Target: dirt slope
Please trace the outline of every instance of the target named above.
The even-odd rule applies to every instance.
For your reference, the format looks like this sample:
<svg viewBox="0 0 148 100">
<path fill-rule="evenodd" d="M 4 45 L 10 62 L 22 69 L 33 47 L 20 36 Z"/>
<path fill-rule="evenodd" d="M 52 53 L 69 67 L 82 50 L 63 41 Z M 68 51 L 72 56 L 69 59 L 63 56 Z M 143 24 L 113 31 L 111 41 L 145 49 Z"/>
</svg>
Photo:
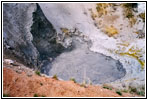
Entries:
<svg viewBox="0 0 148 100">
<path fill-rule="evenodd" d="M 52 78 L 45 77 L 44 75 L 39 76 L 35 74 L 31 75 L 28 75 L 25 71 L 19 72 L 19 73 L 12 69 L 13 68 L 4 67 L 3 70 L 3 88 L 4 94 L 9 94 L 9 96 L 14 97 L 32 97 L 36 94 L 38 96 L 43 97 L 41 96 L 50 97 L 117 97 L 121 96 L 119 95 L 113 90 L 111 90 L 105 89 L 99 86 L 94 86 L 90 85 L 86 87 L 79 86 L 81 85 L 76 83 L 75 83 L 72 81 L 68 81 L 56 80 Z M 123 93 L 122 96 L 126 97 L 132 95 Z"/>
</svg>

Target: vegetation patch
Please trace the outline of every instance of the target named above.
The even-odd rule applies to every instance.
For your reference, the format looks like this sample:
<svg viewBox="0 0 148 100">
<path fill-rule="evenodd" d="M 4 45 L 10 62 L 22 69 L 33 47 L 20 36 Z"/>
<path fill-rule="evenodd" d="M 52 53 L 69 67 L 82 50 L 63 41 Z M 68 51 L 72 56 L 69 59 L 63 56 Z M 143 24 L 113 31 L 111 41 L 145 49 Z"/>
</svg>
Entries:
<svg viewBox="0 0 148 100">
<path fill-rule="evenodd" d="M 121 96 L 122 95 L 121 91 L 117 90 L 116 93 Z"/>
<path fill-rule="evenodd" d="M 40 71 L 35 71 L 35 74 L 39 76 L 41 76 Z"/>
<path fill-rule="evenodd" d="M 75 84 L 76 82 L 76 80 L 74 78 L 70 78 L 70 80 L 74 82 Z"/>
<path fill-rule="evenodd" d="M 9 97 L 9 94 L 3 94 L 3 97 Z"/>
<path fill-rule="evenodd" d="M 52 77 L 52 78 L 56 80 L 58 80 L 58 78 L 56 74 Z"/>
<path fill-rule="evenodd" d="M 134 93 L 141 96 L 145 96 L 145 89 L 141 88 L 143 89 L 139 90 L 135 87 L 129 87 L 130 93 Z"/>
<path fill-rule="evenodd" d="M 111 90 L 113 89 L 109 87 L 103 86 L 104 89 L 108 89 Z"/>
<path fill-rule="evenodd" d="M 143 91 L 138 91 L 137 94 L 143 96 L 145 96 L 145 92 Z"/>
<path fill-rule="evenodd" d="M 130 93 L 136 93 L 137 91 L 137 89 L 133 87 L 129 87 L 130 91 Z"/>
<path fill-rule="evenodd" d="M 43 83 L 40 83 L 41 86 L 43 86 Z"/>
<path fill-rule="evenodd" d="M 34 97 L 38 97 L 38 94 L 34 94 Z"/>
<path fill-rule="evenodd" d="M 87 87 L 85 83 L 81 83 L 83 84 L 80 84 L 80 86 L 86 88 Z"/>
<path fill-rule="evenodd" d="M 103 84 L 103 88 L 106 89 L 112 90 L 112 87 L 107 85 L 108 84 Z"/>
</svg>

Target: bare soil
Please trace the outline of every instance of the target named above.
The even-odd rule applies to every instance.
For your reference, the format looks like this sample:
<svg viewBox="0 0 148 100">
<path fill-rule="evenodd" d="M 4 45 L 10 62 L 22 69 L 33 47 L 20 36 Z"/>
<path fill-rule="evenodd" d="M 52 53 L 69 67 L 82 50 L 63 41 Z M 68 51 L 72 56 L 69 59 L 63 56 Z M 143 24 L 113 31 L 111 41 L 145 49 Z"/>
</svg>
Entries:
<svg viewBox="0 0 148 100">
<path fill-rule="evenodd" d="M 36 95 L 40 97 L 121 97 L 120 95 L 118 95 L 114 89 L 112 90 L 105 89 L 100 86 L 87 85 L 86 87 L 82 86 L 79 84 L 72 81 L 68 81 L 58 80 L 51 78 L 47 77 L 44 75 L 39 76 L 34 73 L 31 75 L 29 75 L 24 71 L 18 73 L 17 71 L 10 67 L 4 67 L 7 65 L 4 65 L 3 72 L 3 93 L 6 94 L 7 94 L 12 97 L 34 97 L 34 95 Z M 131 97 L 132 95 L 127 93 L 123 93 L 122 92 L 122 97 Z"/>
</svg>

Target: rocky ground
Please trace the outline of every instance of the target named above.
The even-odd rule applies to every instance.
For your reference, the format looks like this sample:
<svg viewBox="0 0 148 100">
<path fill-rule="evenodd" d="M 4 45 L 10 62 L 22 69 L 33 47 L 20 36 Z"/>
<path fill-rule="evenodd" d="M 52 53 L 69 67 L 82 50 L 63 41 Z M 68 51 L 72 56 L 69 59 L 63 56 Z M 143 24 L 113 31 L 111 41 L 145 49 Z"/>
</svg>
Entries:
<svg viewBox="0 0 148 100">
<path fill-rule="evenodd" d="M 76 83 L 73 81 L 72 80 L 70 81 L 57 80 L 56 77 L 52 78 L 53 77 L 47 77 L 47 76 L 42 74 L 38 74 L 32 70 L 26 67 L 21 64 L 16 62 L 14 63 L 8 63 L 8 60 L 5 60 L 4 64 L 3 73 L 3 94 L 4 96 L 15 97 L 129 97 L 138 96 L 138 95 L 127 93 L 121 92 L 118 94 L 116 89 L 112 87 L 107 87 L 107 85 L 103 87 L 103 86 L 92 85 L 84 84 L 80 84 Z M 121 93 L 123 94 L 120 94 Z"/>
</svg>

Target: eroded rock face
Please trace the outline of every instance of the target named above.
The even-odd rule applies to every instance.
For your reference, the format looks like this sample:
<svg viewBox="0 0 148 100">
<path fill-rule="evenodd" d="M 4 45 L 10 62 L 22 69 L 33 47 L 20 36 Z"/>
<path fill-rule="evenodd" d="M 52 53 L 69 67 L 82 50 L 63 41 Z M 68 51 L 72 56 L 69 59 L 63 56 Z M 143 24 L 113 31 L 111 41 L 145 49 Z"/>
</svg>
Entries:
<svg viewBox="0 0 148 100">
<path fill-rule="evenodd" d="M 3 16 L 4 20 L 4 28 L 3 32 L 4 46 L 4 54 L 10 56 L 14 56 L 25 64 L 32 66 L 37 66 L 33 68 L 35 68 L 39 67 L 42 61 L 48 58 L 49 57 L 57 56 L 64 48 L 64 47 L 56 42 L 56 32 L 53 27 L 51 23 L 46 19 L 42 11 L 38 5 L 36 4 L 14 4 L 8 3 L 10 4 L 4 4 L 4 12 Z"/>
<path fill-rule="evenodd" d="M 5 3 L 3 6 L 4 13 L 3 14 L 3 30 L 4 48 L 4 54 L 9 56 L 12 55 L 14 56 L 23 62 L 30 65 L 37 65 L 37 61 L 39 53 L 32 43 L 32 38 L 33 40 L 32 34 L 30 32 L 30 28 L 33 22 L 32 21 L 32 14 L 35 10 L 36 8 L 36 4 L 9 4 Z"/>
<path fill-rule="evenodd" d="M 36 47 L 40 54 L 40 59 L 45 60 L 49 58 L 50 57 L 55 57 L 59 54 L 64 50 L 64 47 L 60 44 L 56 42 L 56 31 L 53 27 L 51 23 L 47 20 L 42 11 L 39 5 L 37 3 L 37 9 L 34 13 L 33 11 L 33 25 L 31 27 L 31 32 L 33 36 L 33 41 L 32 41 L 35 47 Z"/>
</svg>

